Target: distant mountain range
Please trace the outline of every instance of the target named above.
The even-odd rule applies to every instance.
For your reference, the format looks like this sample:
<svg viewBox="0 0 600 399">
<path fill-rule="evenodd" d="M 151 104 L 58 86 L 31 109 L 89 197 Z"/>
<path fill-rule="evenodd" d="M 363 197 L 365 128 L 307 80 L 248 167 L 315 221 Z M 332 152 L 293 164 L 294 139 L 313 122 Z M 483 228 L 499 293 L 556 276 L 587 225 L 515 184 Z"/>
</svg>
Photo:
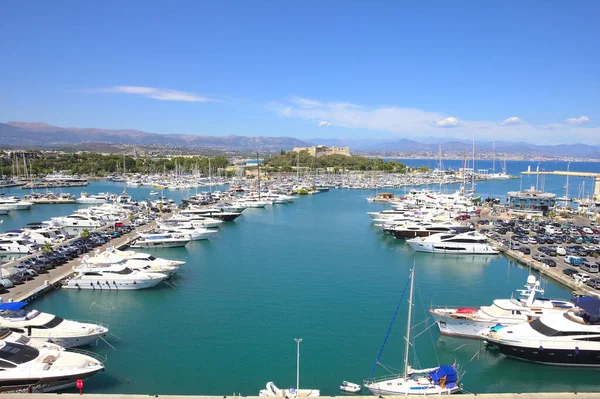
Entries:
<svg viewBox="0 0 600 399">
<path fill-rule="evenodd" d="M 137 130 L 123 129 L 116 130 L 89 128 L 59 127 L 43 123 L 37 123 L 15 122 L 11 121 L 6 124 L 0 122 L 0 144 L 7 146 L 54 146 L 77 145 L 88 143 L 102 143 L 140 145 L 152 145 L 220 149 L 245 150 L 277 150 L 309 145 L 308 143 L 291 137 L 256 137 L 231 135 L 227 136 L 203 136 L 176 134 L 157 134 Z"/>
<path fill-rule="evenodd" d="M 424 155 L 434 155 L 438 153 L 440 145 L 443 154 L 470 154 L 472 150 L 472 143 L 468 141 L 421 142 L 407 139 L 394 140 L 372 139 L 332 139 L 318 138 L 307 140 L 300 140 L 292 137 L 240 136 L 233 135 L 225 136 L 204 136 L 177 134 L 160 134 L 128 129 L 111 130 L 107 129 L 64 127 L 59 127 L 43 123 L 9 122 L 0 124 L 0 145 L 7 147 L 41 147 L 74 146 L 81 148 L 87 144 L 118 144 L 146 146 L 150 145 L 225 150 L 248 151 L 254 150 L 269 151 L 290 150 L 294 147 L 302 147 L 318 144 L 330 146 L 349 146 L 352 151 L 358 151 L 384 153 L 416 153 Z M 600 159 L 600 146 L 592 146 L 583 144 L 535 145 L 530 143 L 497 141 L 494 148 L 498 154 L 512 155 L 543 156 L 558 158 L 577 158 Z M 493 142 L 476 142 L 476 154 L 492 153 Z"/>
</svg>

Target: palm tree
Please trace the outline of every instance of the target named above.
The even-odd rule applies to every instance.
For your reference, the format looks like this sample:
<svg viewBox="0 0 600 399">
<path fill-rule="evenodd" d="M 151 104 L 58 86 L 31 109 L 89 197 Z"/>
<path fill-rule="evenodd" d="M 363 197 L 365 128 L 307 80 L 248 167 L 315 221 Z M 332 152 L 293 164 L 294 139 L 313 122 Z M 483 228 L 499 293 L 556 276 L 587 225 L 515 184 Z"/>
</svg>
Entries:
<svg viewBox="0 0 600 399">
<path fill-rule="evenodd" d="M 88 239 L 89 241 L 90 233 L 89 229 L 85 228 L 87 229 L 83 229 L 80 236 L 81 236 L 81 238 L 87 241 Z"/>
<path fill-rule="evenodd" d="M 41 250 L 43 254 L 44 253 L 49 253 L 53 251 L 52 245 L 48 242 L 45 242 Z"/>
</svg>

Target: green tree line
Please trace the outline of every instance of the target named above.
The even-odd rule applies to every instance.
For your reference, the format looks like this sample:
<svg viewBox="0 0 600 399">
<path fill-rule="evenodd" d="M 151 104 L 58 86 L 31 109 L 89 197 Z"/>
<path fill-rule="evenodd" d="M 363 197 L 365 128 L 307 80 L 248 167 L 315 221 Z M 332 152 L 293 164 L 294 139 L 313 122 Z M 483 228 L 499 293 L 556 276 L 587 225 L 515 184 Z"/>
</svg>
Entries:
<svg viewBox="0 0 600 399">
<path fill-rule="evenodd" d="M 27 168 L 30 175 L 42 176 L 57 171 L 68 171 L 73 174 L 82 174 L 94 176 L 102 176 L 116 172 L 123 173 L 123 166 L 128 173 L 154 173 L 171 172 L 177 169 L 184 172 L 189 172 L 198 170 L 202 173 L 208 173 L 209 163 L 209 158 L 203 157 L 190 157 L 158 158 L 132 157 L 119 155 L 104 155 L 96 153 L 82 153 L 80 154 L 62 154 L 55 157 L 47 157 L 27 159 Z M 11 175 L 13 171 L 11 159 L 4 157 L 0 159 L 0 175 Z M 213 171 L 219 168 L 224 168 L 230 163 L 224 156 L 218 156 L 210 159 L 210 166 Z M 20 175 L 23 175 L 23 163 L 22 158 L 19 162 Z"/>
<path fill-rule="evenodd" d="M 342 155 L 329 155 L 316 158 L 311 155 L 306 151 L 302 151 L 299 153 L 282 151 L 280 155 L 265 160 L 264 165 L 269 168 L 275 171 L 290 172 L 297 166 L 304 168 L 332 168 L 335 170 L 351 170 L 374 171 L 379 171 L 399 173 L 406 173 L 406 167 L 403 163 L 392 160 L 386 162 L 379 158 L 369 158 L 354 156 L 350 157 Z"/>
</svg>

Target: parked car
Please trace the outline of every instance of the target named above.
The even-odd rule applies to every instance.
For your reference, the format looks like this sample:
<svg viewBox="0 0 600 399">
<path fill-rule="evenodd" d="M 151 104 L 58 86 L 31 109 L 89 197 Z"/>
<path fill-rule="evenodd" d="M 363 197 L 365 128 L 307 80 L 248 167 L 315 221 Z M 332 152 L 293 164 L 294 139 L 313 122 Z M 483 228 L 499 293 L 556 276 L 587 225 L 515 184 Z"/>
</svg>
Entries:
<svg viewBox="0 0 600 399">
<path fill-rule="evenodd" d="M 600 287 L 600 278 L 596 277 L 593 277 L 586 281 L 586 285 L 587 285 L 595 289 L 599 289 Z"/>
<path fill-rule="evenodd" d="M 577 269 L 567 268 L 563 270 L 562 273 L 568 276 L 571 276 L 577 273 L 578 273 L 578 271 Z"/>
<path fill-rule="evenodd" d="M 542 261 L 550 267 L 556 267 L 556 262 L 552 259 L 546 258 L 542 260 Z"/>
<path fill-rule="evenodd" d="M 588 275 L 588 274 L 580 272 L 578 273 L 576 273 L 571 276 L 575 281 L 585 283 L 592 277 Z"/>
</svg>

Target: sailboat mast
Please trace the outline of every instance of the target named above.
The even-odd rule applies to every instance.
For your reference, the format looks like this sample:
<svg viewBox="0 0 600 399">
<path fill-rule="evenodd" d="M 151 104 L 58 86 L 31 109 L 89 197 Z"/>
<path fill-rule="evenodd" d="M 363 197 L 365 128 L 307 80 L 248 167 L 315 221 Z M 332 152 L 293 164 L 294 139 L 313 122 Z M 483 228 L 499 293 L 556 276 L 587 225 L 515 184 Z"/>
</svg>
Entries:
<svg viewBox="0 0 600 399">
<path fill-rule="evenodd" d="M 260 202 L 261 191 L 260 182 L 260 169 L 259 154 L 257 150 L 257 178 L 258 194 L 258 198 Z"/>
<path fill-rule="evenodd" d="M 565 187 L 566 191 L 565 196 L 565 207 L 567 207 L 569 202 L 569 179 L 570 165 L 570 161 L 568 164 L 567 170 L 566 183 Z"/>
<path fill-rule="evenodd" d="M 409 302 L 408 317 L 406 335 L 405 356 L 404 361 L 405 379 L 408 379 L 408 365 L 410 345 L 410 338 L 411 326 L 413 295 L 414 277 L 415 268 L 413 264 L 413 268 L 411 272 L 411 281 L 409 298 Z"/>
</svg>

